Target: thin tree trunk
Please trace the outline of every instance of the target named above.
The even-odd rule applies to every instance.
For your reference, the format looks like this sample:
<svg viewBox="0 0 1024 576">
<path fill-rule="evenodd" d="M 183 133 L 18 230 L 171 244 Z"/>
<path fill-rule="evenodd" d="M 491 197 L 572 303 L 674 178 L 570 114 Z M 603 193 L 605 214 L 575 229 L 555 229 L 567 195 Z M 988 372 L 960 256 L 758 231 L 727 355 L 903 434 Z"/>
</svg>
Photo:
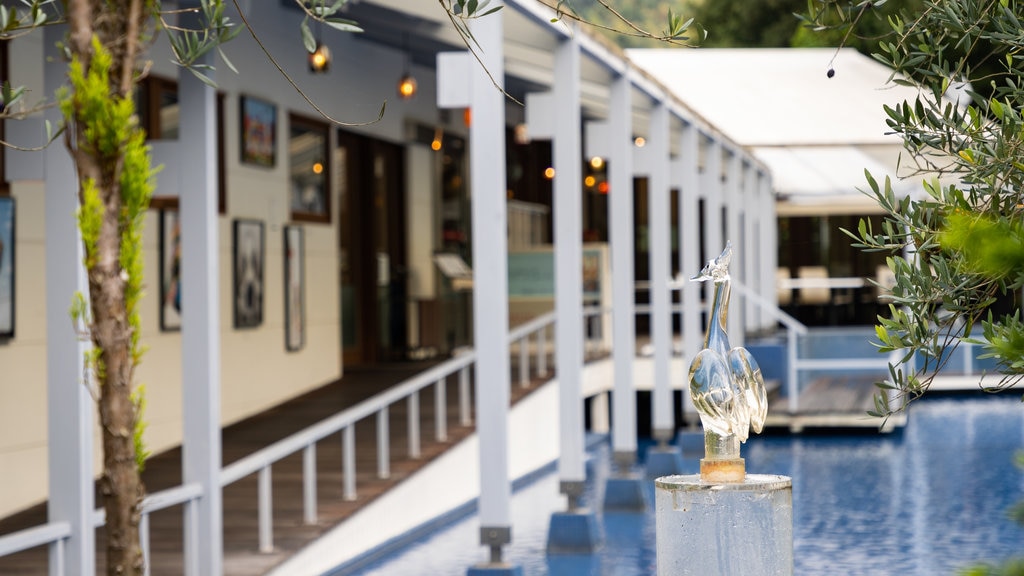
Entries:
<svg viewBox="0 0 1024 576">
<path fill-rule="evenodd" d="M 121 261 L 122 235 L 121 225 L 122 203 L 120 181 L 124 153 L 83 148 L 85 123 L 73 113 L 66 142 L 76 164 L 81 194 L 89 181 L 94 182 L 103 206 L 102 224 L 88 271 L 89 299 L 91 316 L 90 333 L 93 344 L 100 353 L 93 367 L 99 391 L 98 408 L 101 422 L 104 469 L 100 484 L 106 516 L 107 545 L 106 558 L 108 575 L 142 575 L 143 561 L 139 541 L 139 506 L 144 493 L 135 452 L 136 408 L 132 394 L 135 359 L 131 342 L 132 331 L 125 299 L 125 279 Z M 132 89 L 141 9 L 138 1 L 68 0 L 69 51 L 88 71 L 93 55 L 92 39 L 95 34 L 113 57 L 109 81 L 111 95 L 128 95 Z"/>
</svg>

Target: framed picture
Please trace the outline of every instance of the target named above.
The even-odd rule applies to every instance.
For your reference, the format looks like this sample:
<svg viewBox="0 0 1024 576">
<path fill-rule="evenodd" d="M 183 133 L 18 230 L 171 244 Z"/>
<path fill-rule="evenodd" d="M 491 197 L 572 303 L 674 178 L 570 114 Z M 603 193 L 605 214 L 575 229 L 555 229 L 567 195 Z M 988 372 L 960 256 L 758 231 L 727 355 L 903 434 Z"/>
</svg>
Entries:
<svg viewBox="0 0 1024 576">
<path fill-rule="evenodd" d="M 0 197 L 0 339 L 13 339 L 15 324 L 15 200 L 10 197 Z"/>
<path fill-rule="evenodd" d="M 287 351 L 297 351 L 303 348 L 305 341 L 305 308 L 304 285 L 304 229 L 299 226 L 284 226 L 284 247 L 285 341 Z"/>
<path fill-rule="evenodd" d="M 233 294 L 234 324 L 235 328 L 248 328 L 260 326 L 263 320 L 264 268 L 264 225 L 262 221 L 246 220 L 235 220 L 233 228 Z"/>
<path fill-rule="evenodd" d="M 241 162 L 261 166 L 274 167 L 276 158 L 276 107 L 273 103 L 249 97 L 241 97 L 240 101 L 241 119 Z"/>
<path fill-rule="evenodd" d="M 161 210 L 159 214 L 159 250 L 160 266 L 159 270 L 160 294 L 160 311 L 159 318 L 161 331 L 176 331 L 181 329 L 181 232 L 179 212 L 175 210 Z"/>
<path fill-rule="evenodd" d="M 330 199 L 328 182 L 330 182 L 329 141 L 329 128 L 327 124 L 293 114 L 289 114 L 289 133 L 288 154 L 291 219 L 295 221 L 317 222 L 330 223 Z"/>
</svg>

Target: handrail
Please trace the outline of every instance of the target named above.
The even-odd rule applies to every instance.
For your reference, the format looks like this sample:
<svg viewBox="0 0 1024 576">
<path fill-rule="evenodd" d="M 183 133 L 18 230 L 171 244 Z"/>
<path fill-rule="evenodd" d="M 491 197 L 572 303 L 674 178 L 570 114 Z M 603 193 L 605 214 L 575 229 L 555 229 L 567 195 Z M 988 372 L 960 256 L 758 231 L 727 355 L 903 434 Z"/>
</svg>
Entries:
<svg viewBox="0 0 1024 576">
<path fill-rule="evenodd" d="M 151 494 L 144 498 L 140 507 L 140 512 L 144 514 L 148 514 L 177 505 L 184 504 L 190 501 L 196 500 L 202 497 L 202 486 L 198 483 L 190 483 L 166 489 Z"/>
<path fill-rule="evenodd" d="M 444 378 L 475 362 L 476 357 L 475 352 L 468 351 L 433 367 L 413 377 L 398 385 L 365 400 L 337 414 L 255 452 L 225 467 L 221 472 L 221 486 L 226 486 L 258 471 L 262 468 L 280 460 L 364 418 L 373 414 L 421 389 L 436 383 L 439 379 Z"/>
<path fill-rule="evenodd" d="M 550 311 L 522 324 L 521 324 L 510 330 L 509 337 L 510 342 L 519 340 L 532 333 L 554 322 L 555 318 L 555 311 Z"/>
<path fill-rule="evenodd" d="M 47 524 L 29 528 L 0 537 L 0 557 L 18 553 L 36 547 L 56 543 L 71 536 L 71 525 L 67 522 L 52 522 Z"/>
</svg>

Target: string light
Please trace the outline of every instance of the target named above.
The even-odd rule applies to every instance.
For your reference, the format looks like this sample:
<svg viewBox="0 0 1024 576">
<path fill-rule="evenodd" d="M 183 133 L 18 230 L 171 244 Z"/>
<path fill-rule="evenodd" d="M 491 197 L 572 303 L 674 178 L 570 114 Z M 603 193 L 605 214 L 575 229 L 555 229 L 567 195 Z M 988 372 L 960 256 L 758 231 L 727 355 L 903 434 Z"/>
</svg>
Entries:
<svg viewBox="0 0 1024 576">
<path fill-rule="evenodd" d="M 318 40 L 314 51 L 309 54 L 309 68 L 312 73 L 317 74 L 326 73 L 329 69 L 331 61 L 331 54 L 327 46 L 322 43 Z"/>
</svg>

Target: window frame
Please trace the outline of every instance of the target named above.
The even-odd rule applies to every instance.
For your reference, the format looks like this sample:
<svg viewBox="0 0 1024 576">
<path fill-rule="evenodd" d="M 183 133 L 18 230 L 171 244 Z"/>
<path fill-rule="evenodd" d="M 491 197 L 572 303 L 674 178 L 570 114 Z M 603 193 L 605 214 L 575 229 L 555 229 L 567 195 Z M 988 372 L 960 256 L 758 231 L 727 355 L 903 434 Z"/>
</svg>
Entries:
<svg viewBox="0 0 1024 576">
<path fill-rule="evenodd" d="M 332 220 L 332 193 L 330 127 L 327 123 L 311 117 L 289 112 L 288 117 L 289 123 L 288 188 L 288 202 L 290 217 L 292 221 L 330 224 Z M 291 184 L 292 180 L 292 159 L 290 147 L 292 129 L 296 126 L 320 133 L 323 140 L 323 171 L 320 176 L 323 180 L 323 210 L 319 212 L 313 212 L 297 211 L 292 208 Z"/>
</svg>

